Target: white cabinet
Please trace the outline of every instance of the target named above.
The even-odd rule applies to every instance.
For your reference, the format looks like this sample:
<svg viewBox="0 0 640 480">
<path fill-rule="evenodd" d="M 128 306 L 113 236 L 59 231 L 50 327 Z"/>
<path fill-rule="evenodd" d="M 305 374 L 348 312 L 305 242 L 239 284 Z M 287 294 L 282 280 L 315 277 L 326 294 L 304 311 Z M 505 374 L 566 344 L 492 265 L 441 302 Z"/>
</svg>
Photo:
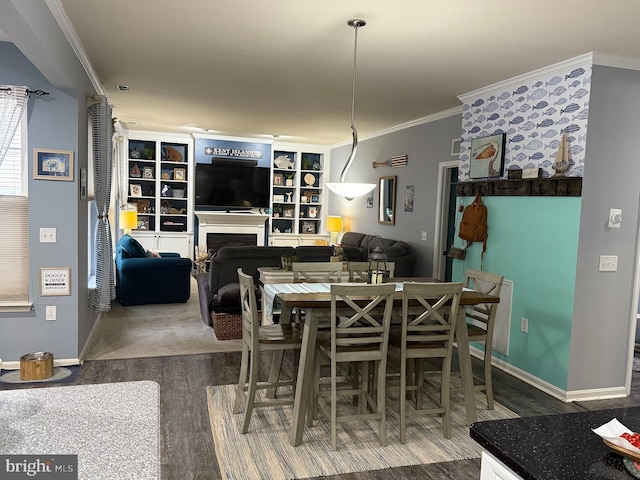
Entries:
<svg viewBox="0 0 640 480">
<path fill-rule="evenodd" d="M 193 258 L 193 235 L 185 233 L 183 234 L 172 234 L 166 233 L 162 234 L 150 233 L 144 233 L 132 231 L 132 236 L 147 250 L 156 250 L 162 252 L 174 252 L 179 253 L 182 257 Z"/>
<path fill-rule="evenodd" d="M 330 235 L 297 235 L 293 234 L 289 235 L 285 234 L 280 235 L 276 234 L 271 234 L 269 237 L 269 246 L 292 246 L 294 247 L 302 245 L 313 245 L 324 244 L 328 245 L 330 240 Z"/>
<path fill-rule="evenodd" d="M 270 245 L 286 245 L 315 244 L 315 239 L 322 239 L 326 229 L 326 193 L 324 187 L 324 177 L 329 165 L 329 153 L 327 149 L 316 146 L 288 144 L 274 144 L 273 149 L 270 228 Z M 307 236 L 309 240 L 299 240 Z"/>
<path fill-rule="evenodd" d="M 519 476 L 492 455 L 484 451 L 482 452 L 481 469 L 481 473 L 480 480 L 524 480 Z"/>
</svg>

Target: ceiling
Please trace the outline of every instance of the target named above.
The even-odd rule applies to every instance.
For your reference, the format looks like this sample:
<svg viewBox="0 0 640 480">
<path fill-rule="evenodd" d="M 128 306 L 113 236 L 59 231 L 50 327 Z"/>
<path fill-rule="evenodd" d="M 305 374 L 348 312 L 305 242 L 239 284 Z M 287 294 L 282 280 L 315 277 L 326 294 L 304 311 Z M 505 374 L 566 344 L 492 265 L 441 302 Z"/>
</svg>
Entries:
<svg viewBox="0 0 640 480">
<path fill-rule="evenodd" d="M 350 142 L 351 106 L 354 30 L 345 23 L 352 18 L 364 18 L 368 25 L 358 30 L 358 55 L 355 123 L 362 138 L 460 106 L 457 96 L 591 51 L 640 59 L 640 36 L 637 25 L 640 13 L 638 0 L 538 0 L 529 2 L 498 0 L 402 0 L 327 0 L 314 2 L 297 0 L 188 0 L 181 2 L 165 0 L 59 0 L 70 18 L 118 119 L 133 129 L 179 132 L 210 132 L 215 134 L 263 138 L 279 135 L 281 140 L 332 145 Z M 129 86 L 128 92 L 117 91 L 117 84 Z"/>
</svg>

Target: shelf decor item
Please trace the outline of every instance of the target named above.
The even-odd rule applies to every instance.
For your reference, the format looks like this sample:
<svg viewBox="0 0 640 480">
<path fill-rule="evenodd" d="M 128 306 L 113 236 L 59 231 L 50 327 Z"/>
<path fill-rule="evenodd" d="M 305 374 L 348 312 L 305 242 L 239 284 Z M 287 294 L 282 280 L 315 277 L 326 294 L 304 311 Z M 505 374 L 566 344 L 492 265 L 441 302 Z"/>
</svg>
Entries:
<svg viewBox="0 0 640 480">
<path fill-rule="evenodd" d="M 173 173 L 173 179 L 178 181 L 182 181 L 186 180 L 186 169 L 182 168 L 174 168 Z"/>
<path fill-rule="evenodd" d="M 143 173 L 144 178 L 149 179 L 153 179 L 154 177 L 154 171 L 153 167 L 144 167 L 144 175 Z"/>
<path fill-rule="evenodd" d="M 135 197 L 141 197 L 142 195 L 142 188 L 140 184 L 131 184 L 130 187 L 130 196 Z"/>
<path fill-rule="evenodd" d="M 307 234 L 315 234 L 315 222 L 311 221 L 303 221 L 302 224 L 302 233 Z"/>
<path fill-rule="evenodd" d="M 308 210 L 308 217 L 311 218 L 316 218 L 318 212 L 316 207 L 309 207 Z"/>
<path fill-rule="evenodd" d="M 36 148 L 33 155 L 34 161 L 34 178 L 41 180 L 73 181 L 73 164 L 74 152 L 70 150 L 63 150 L 41 149 Z"/>
<path fill-rule="evenodd" d="M 278 173 L 275 173 L 273 177 L 273 185 L 277 186 L 281 186 L 283 183 L 283 175 Z"/>
</svg>

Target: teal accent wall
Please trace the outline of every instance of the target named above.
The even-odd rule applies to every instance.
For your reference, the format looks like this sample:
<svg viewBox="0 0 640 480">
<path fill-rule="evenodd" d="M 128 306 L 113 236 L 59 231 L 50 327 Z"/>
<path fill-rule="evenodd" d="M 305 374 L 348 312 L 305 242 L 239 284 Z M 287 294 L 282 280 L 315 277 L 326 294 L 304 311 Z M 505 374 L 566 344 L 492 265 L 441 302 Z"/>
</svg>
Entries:
<svg viewBox="0 0 640 480">
<path fill-rule="evenodd" d="M 563 390 L 567 387 L 579 230 L 581 197 L 482 197 L 488 211 L 488 239 L 483 270 L 490 272 L 498 272 L 513 283 L 509 356 L 494 352 L 496 357 Z M 465 268 L 479 269 L 482 243 L 475 243 L 470 247 L 465 260 L 454 261 L 453 280 L 463 280 Z M 520 320 L 523 316 L 529 320 L 529 333 L 520 332 Z M 474 198 L 466 197 L 463 204 L 468 205 Z M 456 245 L 461 246 L 464 242 L 457 237 Z"/>
</svg>

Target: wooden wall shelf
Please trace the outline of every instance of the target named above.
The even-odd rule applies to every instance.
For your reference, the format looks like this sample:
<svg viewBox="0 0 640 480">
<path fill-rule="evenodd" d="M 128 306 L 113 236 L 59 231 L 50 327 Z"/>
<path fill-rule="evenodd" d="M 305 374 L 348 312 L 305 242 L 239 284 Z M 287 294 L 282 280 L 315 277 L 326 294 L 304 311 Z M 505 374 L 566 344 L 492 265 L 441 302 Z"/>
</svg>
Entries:
<svg viewBox="0 0 640 480">
<path fill-rule="evenodd" d="M 457 196 L 474 196 L 479 193 L 483 196 L 565 196 L 572 197 L 581 196 L 582 184 L 582 177 L 556 177 L 549 178 L 509 180 L 477 181 L 459 182 L 455 183 Z"/>
</svg>

